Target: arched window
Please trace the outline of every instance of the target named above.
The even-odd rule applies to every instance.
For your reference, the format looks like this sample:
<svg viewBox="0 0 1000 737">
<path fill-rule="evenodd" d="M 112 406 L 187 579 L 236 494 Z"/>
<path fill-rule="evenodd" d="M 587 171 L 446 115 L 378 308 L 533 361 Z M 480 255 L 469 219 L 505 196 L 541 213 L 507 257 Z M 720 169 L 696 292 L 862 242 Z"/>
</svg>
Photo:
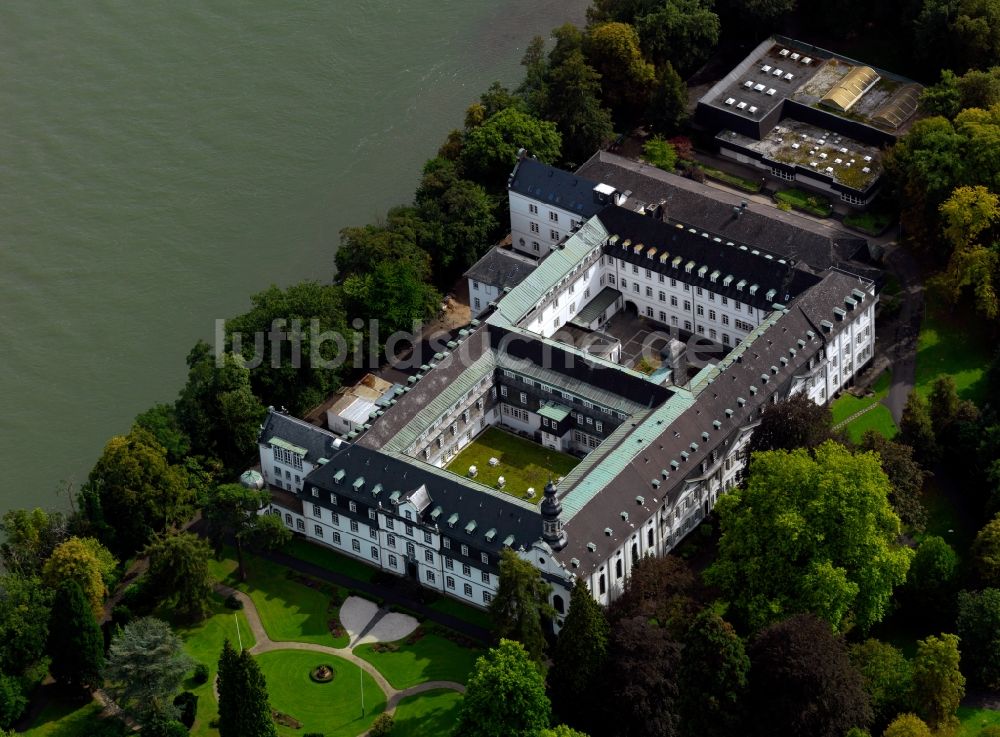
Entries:
<svg viewBox="0 0 1000 737">
<path fill-rule="evenodd" d="M 639 549 L 637 543 L 632 544 L 632 560 L 633 566 L 639 557 Z"/>
<path fill-rule="evenodd" d="M 606 583 L 605 574 L 602 573 L 599 578 L 599 593 L 602 595 L 606 593 Z"/>
<path fill-rule="evenodd" d="M 620 557 L 616 560 L 615 569 L 617 578 L 621 578 L 623 576 L 623 572 L 622 561 Z"/>
<path fill-rule="evenodd" d="M 650 527 L 647 532 L 647 544 L 651 549 L 654 545 L 654 532 L 653 527 Z"/>
<path fill-rule="evenodd" d="M 553 606 L 557 614 L 565 614 L 565 604 L 563 599 L 559 594 L 553 596 Z"/>
</svg>

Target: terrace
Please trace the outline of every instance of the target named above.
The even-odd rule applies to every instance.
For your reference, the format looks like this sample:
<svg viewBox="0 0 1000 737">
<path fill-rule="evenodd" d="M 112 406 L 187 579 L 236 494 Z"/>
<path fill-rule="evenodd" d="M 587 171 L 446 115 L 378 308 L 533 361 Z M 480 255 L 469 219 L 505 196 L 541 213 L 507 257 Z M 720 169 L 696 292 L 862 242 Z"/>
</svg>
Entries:
<svg viewBox="0 0 1000 737">
<path fill-rule="evenodd" d="M 881 152 L 878 147 L 865 144 L 818 127 L 790 119 L 785 119 L 764 138 L 758 141 L 731 131 L 721 131 L 717 139 L 734 143 L 763 155 L 764 162 L 775 162 L 786 165 L 796 166 L 820 176 L 826 176 L 843 185 L 859 191 L 867 189 L 882 174 Z"/>
</svg>

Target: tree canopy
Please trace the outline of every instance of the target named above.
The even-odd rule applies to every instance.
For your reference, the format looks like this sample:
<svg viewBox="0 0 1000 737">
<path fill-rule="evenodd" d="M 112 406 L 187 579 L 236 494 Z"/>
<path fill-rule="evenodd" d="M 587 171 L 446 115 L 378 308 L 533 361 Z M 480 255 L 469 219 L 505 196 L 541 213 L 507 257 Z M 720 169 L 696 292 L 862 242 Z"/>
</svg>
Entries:
<svg viewBox="0 0 1000 737">
<path fill-rule="evenodd" d="M 209 571 L 210 545 L 202 538 L 187 531 L 175 534 L 155 537 L 144 552 L 149 559 L 148 576 L 152 587 L 162 599 L 170 601 L 178 615 L 187 622 L 196 622 L 204 619 L 208 612 L 212 593 L 212 579 Z"/>
<path fill-rule="evenodd" d="M 958 598 L 958 608 L 957 629 L 963 648 L 962 660 L 965 671 L 975 683 L 992 690 L 1000 689 L 1000 589 L 987 588 L 979 592 L 962 591 Z"/>
<path fill-rule="evenodd" d="M 518 641 L 534 661 L 541 663 L 545 645 L 542 624 L 543 619 L 548 620 L 555 614 L 548 600 L 551 588 L 542 578 L 537 568 L 508 547 L 501 553 L 499 586 L 489 608 L 498 636 Z"/>
<path fill-rule="evenodd" d="M 269 492 L 248 489 L 239 484 L 224 484 L 216 487 L 205 502 L 203 513 L 207 525 L 209 537 L 217 555 L 221 554 L 224 545 L 231 535 L 235 542 L 240 578 L 245 581 L 247 576 L 243 552 L 247 546 L 268 549 L 280 547 L 290 540 L 291 534 L 278 519 L 278 525 L 273 524 L 277 518 L 272 515 L 258 515 L 258 511 L 270 501 Z"/>
<path fill-rule="evenodd" d="M 982 528 L 975 538 L 972 548 L 972 552 L 978 573 L 987 585 L 996 588 L 1000 588 L 1000 514 L 998 514 Z"/>
<path fill-rule="evenodd" d="M 917 642 L 917 652 L 912 662 L 913 680 L 913 696 L 918 714 L 932 730 L 937 731 L 950 726 L 957 722 L 954 714 L 965 694 L 965 679 L 960 670 L 959 638 L 952 634 L 943 634 L 939 637 L 931 636 Z"/>
<path fill-rule="evenodd" d="M 499 644 L 478 659 L 470 676 L 462 702 L 456 727 L 453 733 L 454 737 L 538 737 L 539 731 L 549 726 L 550 704 L 545 692 L 544 679 L 524 647 L 518 642 L 502 639 Z"/>
<path fill-rule="evenodd" d="M 854 645 L 850 649 L 850 660 L 862 676 L 864 690 L 868 695 L 873 714 L 872 731 L 876 734 L 887 726 L 894 716 L 910 708 L 910 692 L 912 684 L 912 671 L 910 663 L 899 648 L 872 638 Z"/>
<path fill-rule="evenodd" d="M 224 643 L 218 666 L 219 737 L 277 737 L 277 730 L 272 715 L 265 677 L 256 662 L 246 650 L 236 653 L 227 638 Z"/>
<path fill-rule="evenodd" d="M 851 666 L 843 640 L 833 634 L 828 623 L 810 614 L 798 614 L 765 628 L 752 643 L 749 649 L 751 668 L 749 699 L 751 719 L 761 737 L 796 737 L 800 735 L 815 737 L 840 737 L 852 727 L 866 727 L 872 717 L 860 674 Z"/>
<path fill-rule="evenodd" d="M 588 726 L 593 718 L 595 705 L 598 701 L 602 683 L 600 679 L 607 658 L 609 626 L 602 607 L 596 602 L 587 586 L 578 580 L 571 593 L 570 606 L 553 651 L 553 663 L 548 675 L 548 682 L 555 712 L 572 725 Z"/>
<path fill-rule="evenodd" d="M 759 425 L 753 432 L 748 449 L 750 453 L 773 450 L 794 450 L 798 448 L 815 448 L 831 437 L 832 414 L 828 406 L 817 404 L 803 394 L 798 394 L 786 400 L 766 406 Z"/>
<path fill-rule="evenodd" d="M 689 737 L 726 737 L 738 733 L 745 720 L 743 712 L 750 665 L 743 642 L 731 625 L 711 610 L 705 610 L 694 620 L 683 641 L 684 648 L 679 670 L 679 711 L 681 719 L 681 732 Z"/>
<path fill-rule="evenodd" d="M 104 657 L 104 638 L 90 605 L 79 585 L 74 580 L 70 579 L 63 582 L 56 591 L 49 623 L 49 632 L 47 648 L 51 660 L 49 670 L 54 678 L 65 685 L 74 686 L 100 686 Z"/>
<path fill-rule="evenodd" d="M 92 538 L 79 538 L 73 537 L 56 547 L 43 568 L 43 580 L 54 589 L 66 581 L 73 581 L 78 584 L 92 609 L 94 616 L 100 618 L 103 614 L 103 601 L 107 591 L 107 583 L 118 563 L 103 546 Z"/>
<path fill-rule="evenodd" d="M 500 191 L 504 185 L 517 160 L 517 152 L 524 147 L 529 154 L 542 161 L 551 163 L 559 161 L 563 139 L 553 123 L 537 119 L 514 108 L 508 108 L 493 115 L 482 124 L 467 132 L 462 154 L 465 170 L 473 175 L 474 179 L 493 191 Z"/>
<path fill-rule="evenodd" d="M 885 617 L 893 588 L 905 580 L 912 551 L 899 546 L 900 521 L 887 502 L 891 487 L 874 453 L 854 454 L 830 440 L 815 449 L 813 458 L 806 450 L 762 452 L 752 457 L 747 485 L 721 497 L 716 507 L 722 532 L 718 560 L 705 572 L 709 582 L 719 586 L 742 618 L 755 630 L 794 612 L 813 612 L 840 629 L 855 623 L 864 631 Z"/>
</svg>

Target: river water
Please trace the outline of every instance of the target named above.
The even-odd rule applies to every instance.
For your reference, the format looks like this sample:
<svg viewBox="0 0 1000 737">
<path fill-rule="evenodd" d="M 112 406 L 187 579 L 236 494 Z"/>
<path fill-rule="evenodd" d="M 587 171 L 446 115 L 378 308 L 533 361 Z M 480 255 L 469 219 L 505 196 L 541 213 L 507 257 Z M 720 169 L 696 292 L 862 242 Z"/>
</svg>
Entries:
<svg viewBox="0 0 1000 737">
<path fill-rule="evenodd" d="M 273 283 L 284 285 L 306 278 L 329 279 L 339 229 L 377 219 L 389 206 L 410 200 L 422 163 L 461 121 L 464 109 L 495 79 L 514 84 L 522 75 L 518 62 L 529 39 L 567 21 L 582 22 L 586 0 L 48 0 L 5 0 L 0 6 L 0 456 L 5 470 L 0 487 L 0 512 L 14 506 L 66 506 L 66 486 L 80 484 L 110 435 L 127 431 L 134 414 L 159 401 L 173 401 L 185 378 L 185 355 L 198 338 L 211 339 L 214 321 L 246 310 L 249 295 Z"/>
</svg>

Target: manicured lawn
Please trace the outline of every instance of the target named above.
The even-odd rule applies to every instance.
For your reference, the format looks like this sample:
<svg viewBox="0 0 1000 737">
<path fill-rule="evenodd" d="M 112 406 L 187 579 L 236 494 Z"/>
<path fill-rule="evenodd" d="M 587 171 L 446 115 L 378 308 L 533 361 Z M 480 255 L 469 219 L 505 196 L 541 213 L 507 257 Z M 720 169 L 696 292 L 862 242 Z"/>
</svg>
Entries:
<svg viewBox="0 0 1000 737">
<path fill-rule="evenodd" d="M 190 733 L 196 737 L 210 737 L 218 734 L 217 730 L 209 728 L 208 723 L 217 716 L 217 705 L 213 689 L 219 656 L 225 639 L 229 639 L 236 649 L 242 641 L 243 648 L 250 649 L 256 644 L 243 611 L 234 611 L 224 606 L 223 597 L 214 597 L 213 610 L 208 619 L 194 627 L 174 629 L 184 641 L 185 650 L 195 661 L 209 666 L 210 674 L 208 682 L 198 685 L 190 678 L 184 685 L 184 689 L 193 691 L 199 697 L 197 719 Z"/>
<path fill-rule="evenodd" d="M 426 737 L 430 735 L 449 735 L 457 721 L 462 700 L 462 695 L 454 691 L 442 690 L 433 690 L 404 699 L 398 704 L 394 717 L 395 724 L 392 733 L 393 737 Z"/>
<path fill-rule="evenodd" d="M 777 191 L 774 196 L 777 201 L 786 203 L 795 209 L 821 217 L 829 217 L 832 212 L 832 207 L 826 199 L 819 195 L 812 194 L 795 188 L 790 188 Z"/>
<path fill-rule="evenodd" d="M 28 737 L 92 737 L 98 733 L 104 724 L 104 720 L 98 718 L 102 708 L 94 701 L 83 704 L 79 702 L 53 701 L 45 707 L 27 731 L 22 734 Z"/>
<path fill-rule="evenodd" d="M 284 548 L 282 552 L 299 559 L 345 575 L 357 580 L 370 582 L 377 571 L 374 568 L 329 549 L 300 538 L 296 538 Z"/>
<path fill-rule="evenodd" d="M 960 397 L 978 403 L 983 402 L 986 388 L 983 376 L 992 356 L 992 342 L 986 330 L 982 328 L 976 329 L 982 323 L 976 317 L 963 319 L 958 315 L 963 308 L 956 308 L 953 313 L 946 312 L 947 308 L 934 303 L 929 296 L 927 303 L 927 311 L 919 333 L 916 372 L 916 387 L 918 392 L 925 397 L 929 396 L 934 379 L 942 374 L 952 375 Z"/>
<path fill-rule="evenodd" d="M 385 698 L 375 681 L 357 666 L 334 656 L 304 651 L 279 650 L 260 654 L 256 659 L 266 678 L 272 708 L 298 720 L 303 725 L 299 729 L 278 725 L 278 733 L 284 737 L 290 737 L 311 732 L 321 733 L 328 737 L 355 737 L 365 731 L 374 719 L 386 706 Z M 311 670 L 322 663 L 332 666 L 336 674 L 333 681 L 321 684 L 313 682 L 310 677 Z M 362 687 L 364 695 L 364 717 L 361 708 L 361 697 Z"/>
<path fill-rule="evenodd" d="M 898 433 L 898 429 L 888 408 L 883 405 L 879 405 L 859 417 L 844 427 L 850 440 L 856 443 L 860 442 L 865 432 L 869 430 L 874 430 L 888 439 L 893 439 Z"/>
<path fill-rule="evenodd" d="M 386 678 L 392 686 L 398 689 L 404 689 L 429 680 L 446 680 L 465 683 L 469 674 L 481 652 L 463 647 L 439 635 L 427 634 L 410 646 L 403 641 L 392 644 L 399 649 L 395 652 L 376 652 L 371 644 L 365 644 L 354 649 L 355 654 L 373 664 Z"/>
<path fill-rule="evenodd" d="M 219 564 L 213 565 L 213 574 L 225 573 L 224 582 L 247 593 L 254 602 L 269 637 L 276 641 L 296 641 L 328 645 L 334 647 L 344 647 L 349 643 L 346 635 L 336 638 L 331 635 L 328 626 L 328 620 L 339 614 L 339 607 L 331 606 L 333 586 L 318 583 L 315 589 L 287 578 L 287 569 L 280 565 L 253 555 L 246 555 L 248 582 L 239 582 L 234 561 L 227 565 Z"/>
<path fill-rule="evenodd" d="M 844 217 L 843 221 L 845 225 L 855 228 L 874 236 L 878 236 L 892 223 L 894 216 L 892 212 L 874 210 L 866 212 L 855 213 Z"/>
<path fill-rule="evenodd" d="M 864 409 L 879 401 L 877 397 L 857 397 L 845 391 L 841 396 L 834 400 L 831 405 L 831 409 L 834 425 L 839 424 L 855 413 Z"/>
<path fill-rule="evenodd" d="M 495 488 L 499 477 L 503 476 L 506 482 L 504 492 L 521 498 L 540 500 L 545 486 L 550 478 L 554 480 L 565 475 L 580 462 L 576 457 L 548 449 L 532 441 L 492 427 L 486 429 L 449 464 L 448 469 L 461 476 L 466 476 L 471 465 L 476 465 L 478 472 L 477 481 Z M 492 456 L 499 460 L 498 466 L 489 466 L 489 460 Z M 535 490 L 533 498 L 526 495 L 529 487 Z"/>
<path fill-rule="evenodd" d="M 760 180 L 744 178 L 712 167 L 702 165 L 701 167 L 707 177 L 744 191 L 755 193 L 760 192 L 764 183 Z"/>
<path fill-rule="evenodd" d="M 493 628 L 493 620 L 487 612 L 474 608 L 447 596 L 442 596 L 428 606 L 433 609 L 460 619 L 488 630 Z"/>
<path fill-rule="evenodd" d="M 988 726 L 1000 726 L 1000 711 L 987 710 L 968 707 L 960 707 L 957 712 L 961 725 L 954 737 L 978 737 L 981 730 Z"/>
</svg>

